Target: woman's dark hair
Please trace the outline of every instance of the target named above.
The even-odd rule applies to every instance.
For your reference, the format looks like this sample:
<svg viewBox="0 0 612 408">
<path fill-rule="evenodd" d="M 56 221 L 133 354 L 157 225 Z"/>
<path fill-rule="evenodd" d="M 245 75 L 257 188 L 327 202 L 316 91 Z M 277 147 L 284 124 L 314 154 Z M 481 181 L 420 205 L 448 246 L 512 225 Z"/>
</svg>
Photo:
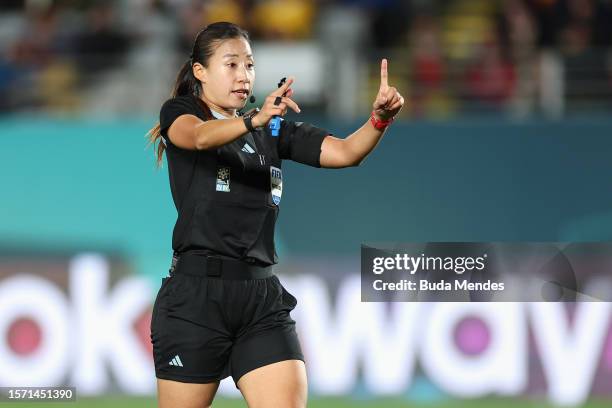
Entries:
<svg viewBox="0 0 612 408">
<path fill-rule="evenodd" d="M 197 62 L 208 68 L 209 59 L 214 53 L 220 42 L 227 39 L 245 38 L 250 44 L 250 39 L 247 31 L 232 23 L 226 22 L 217 22 L 207 26 L 198 33 L 195 39 L 190 57 L 182 66 L 177 76 L 171 95 L 172 98 L 179 96 L 193 95 L 208 117 L 213 118 L 209 108 L 206 104 L 200 97 L 202 90 L 201 82 L 193 75 L 192 65 Z M 165 149 L 165 145 L 161 141 L 160 124 L 158 124 L 148 132 L 146 136 L 149 140 L 149 144 L 158 145 L 155 149 L 157 160 L 157 167 L 161 166 L 163 153 Z"/>
</svg>

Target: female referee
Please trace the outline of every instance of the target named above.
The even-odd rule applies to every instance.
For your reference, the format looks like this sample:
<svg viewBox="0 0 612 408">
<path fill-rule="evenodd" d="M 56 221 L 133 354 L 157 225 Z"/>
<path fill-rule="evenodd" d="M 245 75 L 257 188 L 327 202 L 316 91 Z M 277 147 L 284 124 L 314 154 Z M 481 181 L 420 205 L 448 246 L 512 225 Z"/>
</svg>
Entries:
<svg viewBox="0 0 612 408">
<path fill-rule="evenodd" d="M 206 26 L 196 37 L 191 55 L 179 72 L 171 98 L 161 108 L 159 125 L 150 131 L 150 140 L 156 147 L 158 166 L 165 150 L 168 164 L 170 187 L 178 215 L 172 238 L 174 257 L 169 276 L 164 278 L 153 308 L 151 329 L 159 408 L 203 408 L 211 405 L 221 379 L 231 375 L 250 408 L 306 407 L 307 385 L 304 359 L 290 312 L 295 308 L 297 301 L 271 272 L 271 266 L 277 262 L 273 235 L 282 192 L 281 160 L 288 159 L 315 167 L 338 168 L 359 165 L 375 147 L 404 102 L 398 91 L 387 84 L 387 61 L 382 59 L 380 88 L 373 105 L 371 117 L 356 131 L 344 139 L 333 137 L 327 131 L 306 123 L 282 120 L 276 137 L 268 125 L 275 116 L 283 117 L 289 108 L 299 114 L 300 108 L 291 98 L 293 77 L 267 96 L 260 111 L 252 116 L 237 116 L 252 92 L 255 78 L 254 62 L 248 33 L 232 23 L 220 22 Z"/>
</svg>

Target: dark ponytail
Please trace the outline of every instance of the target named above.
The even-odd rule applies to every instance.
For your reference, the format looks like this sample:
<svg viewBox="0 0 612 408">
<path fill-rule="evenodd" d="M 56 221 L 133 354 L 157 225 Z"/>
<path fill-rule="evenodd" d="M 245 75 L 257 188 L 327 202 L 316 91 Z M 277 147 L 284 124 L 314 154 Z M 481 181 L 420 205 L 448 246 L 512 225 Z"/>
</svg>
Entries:
<svg viewBox="0 0 612 408">
<path fill-rule="evenodd" d="M 189 58 L 182 66 L 177 76 L 171 95 L 172 98 L 179 96 L 193 95 L 198 103 L 206 114 L 207 119 L 214 118 L 207 104 L 201 99 L 202 89 L 202 83 L 194 76 L 192 65 L 197 62 L 208 68 L 208 63 L 210 58 L 214 53 L 219 43 L 226 39 L 245 38 L 250 44 L 250 39 L 247 31 L 232 23 L 226 22 L 217 22 L 207 26 L 197 34 L 194 43 L 192 53 Z M 162 163 L 162 159 L 165 148 L 165 144 L 161 141 L 160 124 L 158 123 L 145 135 L 149 140 L 148 145 L 157 143 L 156 149 L 156 163 L 159 168 Z"/>
<path fill-rule="evenodd" d="M 184 63 L 179 72 L 176 79 L 173 91 L 171 92 L 172 97 L 190 95 L 190 94 L 199 95 L 201 88 L 201 84 L 193 74 L 192 64 L 192 59 L 190 58 Z"/>
</svg>

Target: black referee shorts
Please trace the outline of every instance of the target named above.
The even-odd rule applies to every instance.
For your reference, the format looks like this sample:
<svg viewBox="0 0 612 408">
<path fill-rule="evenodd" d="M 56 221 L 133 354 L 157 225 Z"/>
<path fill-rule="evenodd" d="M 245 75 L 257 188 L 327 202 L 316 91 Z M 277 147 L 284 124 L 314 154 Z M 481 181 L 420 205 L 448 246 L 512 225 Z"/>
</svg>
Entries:
<svg viewBox="0 0 612 408">
<path fill-rule="evenodd" d="M 151 323 L 151 337 L 156 378 L 193 383 L 207 383 L 219 381 L 231 375 L 236 385 L 242 376 L 253 369 L 276 362 L 293 359 L 304 360 L 295 328 L 295 322 L 290 316 L 298 301 L 282 285 L 277 276 L 270 274 L 264 278 L 246 279 L 227 278 L 222 275 L 212 277 L 192 263 L 189 267 L 181 268 L 181 259 L 172 276 L 164 278 L 154 304 Z"/>
</svg>

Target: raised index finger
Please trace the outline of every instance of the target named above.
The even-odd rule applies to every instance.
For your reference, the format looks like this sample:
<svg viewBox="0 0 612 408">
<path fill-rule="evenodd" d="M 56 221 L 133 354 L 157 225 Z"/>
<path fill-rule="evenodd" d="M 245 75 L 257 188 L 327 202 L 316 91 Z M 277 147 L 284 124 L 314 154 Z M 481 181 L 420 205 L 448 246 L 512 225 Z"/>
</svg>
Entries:
<svg viewBox="0 0 612 408">
<path fill-rule="evenodd" d="M 388 86 L 388 76 L 387 65 L 388 63 L 386 58 L 383 58 L 381 62 L 381 82 L 380 87 L 381 89 L 389 87 Z"/>
<path fill-rule="evenodd" d="M 294 79 L 295 78 L 291 77 L 287 79 L 287 80 L 283 85 L 273 92 L 272 91 L 272 95 L 279 96 L 283 96 L 283 95 L 291 85 L 294 81 Z"/>
</svg>

